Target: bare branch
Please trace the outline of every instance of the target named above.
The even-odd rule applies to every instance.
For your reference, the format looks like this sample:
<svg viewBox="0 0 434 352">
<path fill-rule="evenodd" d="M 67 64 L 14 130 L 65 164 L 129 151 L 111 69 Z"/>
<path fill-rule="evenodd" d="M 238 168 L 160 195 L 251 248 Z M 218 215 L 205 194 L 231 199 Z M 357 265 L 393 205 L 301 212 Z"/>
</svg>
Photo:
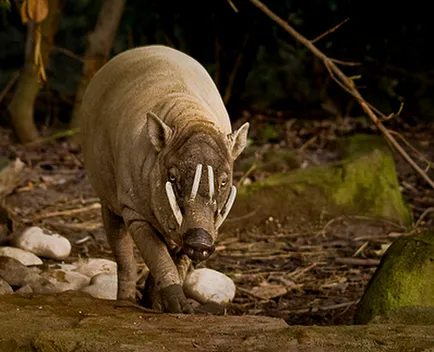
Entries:
<svg viewBox="0 0 434 352">
<path fill-rule="evenodd" d="M 234 12 L 238 13 L 238 10 L 235 5 L 231 0 L 227 0 L 229 4 L 234 11 Z"/>
<path fill-rule="evenodd" d="M 320 40 L 326 36 L 334 32 L 349 20 L 349 18 L 346 18 L 346 19 L 335 26 L 324 33 L 320 35 L 311 41 L 313 43 L 314 43 Z"/>
<path fill-rule="evenodd" d="M 369 104 L 361 95 L 355 86 L 353 81 L 348 78 L 336 65 L 336 64 L 321 51 L 309 40 L 296 31 L 294 28 L 284 21 L 260 1 L 258 0 L 249 0 L 258 8 L 279 25 L 294 38 L 305 46 L 317 57 L 322 60 L 334 80 L 351 95 L 355 98 L 365 112 L 375 124 L 382 134 L 420 176 L 434 189 L 434 182 L 412 159 L 396 140 L 387 128 L 382 123 Z M 381 112 L 380 117 L 386 117 Z"/>
</svg>

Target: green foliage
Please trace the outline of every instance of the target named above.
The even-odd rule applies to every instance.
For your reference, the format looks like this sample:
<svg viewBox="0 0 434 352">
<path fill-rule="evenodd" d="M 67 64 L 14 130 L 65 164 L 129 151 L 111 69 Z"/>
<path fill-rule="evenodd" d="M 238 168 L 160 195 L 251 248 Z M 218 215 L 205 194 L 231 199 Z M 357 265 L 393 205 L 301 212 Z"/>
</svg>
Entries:
<svg viewBox="0 0 434 352">
<path fill-rule="evenodd" d="M 11 5 L 10 0 L 0 0 L 0 10 L 3 11 L 11 11 Z"/>
</svg>

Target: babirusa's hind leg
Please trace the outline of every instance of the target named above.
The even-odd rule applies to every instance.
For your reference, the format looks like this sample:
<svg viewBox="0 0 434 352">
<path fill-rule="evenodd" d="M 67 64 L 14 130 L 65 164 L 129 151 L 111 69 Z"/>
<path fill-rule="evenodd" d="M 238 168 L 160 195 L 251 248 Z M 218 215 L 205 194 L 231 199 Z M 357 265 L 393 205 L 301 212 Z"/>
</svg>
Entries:
<svg viewBox="0 0 434 352">
<path fill-rule="evenodd" d="M 136 279 L 137 275 L 136 268 L 136 263 L 133 250 L 133 241 L 130 235 L 125 229 L 123 225 L 123 219 L 112 212 L 102 203 L 102 217 L 104 226 L 110 246 L 117 262 L 118 284 L 118 290 L 117 299 L 127 299 L 135 302 L 136 284 Z"/>
</svg>

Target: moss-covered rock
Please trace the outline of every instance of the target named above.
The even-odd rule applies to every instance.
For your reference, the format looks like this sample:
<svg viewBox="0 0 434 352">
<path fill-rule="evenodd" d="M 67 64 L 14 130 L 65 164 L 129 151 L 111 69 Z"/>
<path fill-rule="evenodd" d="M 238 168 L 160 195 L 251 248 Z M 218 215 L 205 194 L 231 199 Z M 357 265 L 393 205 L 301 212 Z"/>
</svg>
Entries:
<svg viewBox="0 0 434 352">
<path fill-rule="evenodd" d="M 352 135 L 354 136 L 343 137 L 338 140 L 338 148 L 339 154 L 342 159 L 353 158 L 364 154 L 369 153 L 376 149 L 380 150 L 387 153 L 391 153 L 393 152 L 389 145 L 384 138 L 380 135 L 358 134 Z"/>
<path fill-rule="evenodd" d="M 427 306 L 434 307 L 434 231 L 427 231 L 422 233 L 406 237 L 401 237 L 394 242 L 385 253 L 376 271 L 372 277 L 361 300 L 358 305 L 355 316 L 355 322 L 361 324 L 366 324 L 376 317 L 383 315 L 392 310 L 399 307 L 414 306 Z"/>
<path fill-rule="evenodd" d="M 292 222 L 296 222 L 315 219 L 325 213 L 331 216 L 342 215 L 360 215 L 390 220 L 407 227 L 411 222 L 410 214 L 402 198 L 396 173 L 394 161 L 390 153 L 375 149 L 370 152 L 361 154 L 333 164 L 305 169 L 298 169 L 290 172 L 274 174 L 263 181 L 241 187 L 236 202 L 229 218 L 223 229 L 227 229 L 231 226 L 240 226 L 239 221 L 245 221 L 249 224 L 253 224 L 271 216 L 275 218 L 285 218 Z"/>
</svg>

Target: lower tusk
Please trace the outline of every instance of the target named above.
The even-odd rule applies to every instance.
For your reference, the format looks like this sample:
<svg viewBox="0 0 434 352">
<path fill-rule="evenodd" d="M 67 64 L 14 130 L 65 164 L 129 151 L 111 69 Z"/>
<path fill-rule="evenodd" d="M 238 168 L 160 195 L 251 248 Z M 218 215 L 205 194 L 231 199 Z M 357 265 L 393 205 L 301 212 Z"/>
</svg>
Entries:
<svg viewBox="0 0 434 352">
<path fill-rule="evenodd" d="M 197 194 L 199 187 L 202 171 L 202 164 L 198 164 L 196 168 L 192 189 L 190 198 L 193 200 L 194 200 Z"/>
<path fill-rule="evenodd" d="M 173 187 L 171 182 L 166 182 L 165 188 L 169 203 L 172 211 L 174 215 L 179 226 L 181 226 L 183 218 L 182 214 L 178 205 L 174 194 Z"/>
<path fill-rule="evenodd" d="M 215 225 L 216 229 L 218 229 L 222 224 L 224 222 L 230 211 L 234 202 L 237 192 L 236 186 L 232 186 L 231 192 L 221 214 L 218 214 Z"/>
<path fill-rule="evenodd" d="M 207 168 L 208 168 L 208 172 L 209 190 L 209 195 L 211 200 L 213 199 L 214 195 L 214 175 L 212 166 L 208 165 Z"/>
</svg>

